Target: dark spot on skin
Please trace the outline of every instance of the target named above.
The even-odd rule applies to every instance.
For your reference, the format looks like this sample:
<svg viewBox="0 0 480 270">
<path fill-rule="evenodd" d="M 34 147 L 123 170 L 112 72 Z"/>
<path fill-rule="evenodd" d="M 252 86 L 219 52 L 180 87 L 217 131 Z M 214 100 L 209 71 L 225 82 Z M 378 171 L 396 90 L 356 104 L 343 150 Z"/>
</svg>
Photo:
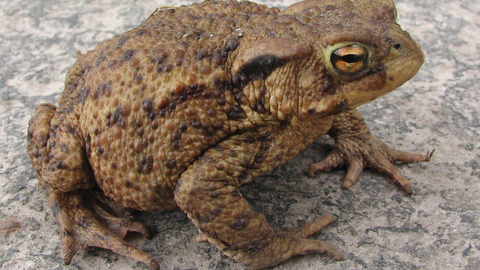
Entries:
<svg viewBox="0 0 480 270">
<path fill-rule="evenodd" d="M 135 76 L 133 82 L 134 84 L 138 85 L 142 82 L 143 78 L 142 76 L 138 74 L 138 75 Z"/>
<path fill-rule="evenodd" d="M 208 212 L 206 211 L 202 211 L 199 213 L 193 214 L 195 215 L 195 219 L 199 221 L 201 223 L 208 223 L 212 221 L 217 217 L 212 215 Z"/>
<path fill-rule="evenodd" d="M 193 84 L 183 88 L 176 92 L 179 94 L 176 94 L 172 92 L 172 96 L 169 101 L 168 104 L 165 104 L 165 108 L 162 109 L 158 112 L 157 112 L 159 116 L 165 116 L 167 112 L 170 112 L 175 110 L 178 104 L 179 104 L 188 100 L 202 97 L 201 96 L 201 95 L 205 88 L 205 84 Z"/>
<path fill-rule="evenodd" d="M 91 137 L 90 133 L 87 133 L 86 138 L 86 143 L 85 147 L 87 155 L 90 156 L 91 156 Z"/>
<path fill-rule="evenodd" d="M 67 106 L 69 107 L 64 107 L 60 109 L 60 113 L 63 114 L 67 114 L 72 112 L 73 110 L 72 111 L 73 107 L 73 103 L 72 103 Z"/>
<path fill-rule="evenodd" d="M 117 168 L 117 164 L 116 163 L 112 163 L 111 166 L 112 169 L 116 170 Z"/>
<path fill-rule="evenodd" d="M 208 135 L 212 135 L 216 132 L 215 131 L 212 126 L 208 123 L 202 123 L 202 128 L 204 132 Z"/>
<path fill-rule="evenodd" d="M 95 62 L 95 66 L 97 67 L 101 65 L 107 58 L 104 56 L 102 56 L 98 58 L 97 59 Z"/>
<path fill-rule="evenodd" d="M 120 105 L 114 113 L 109 112 L 106 116 L 106 125 L 109 127 L 116 125 L 121 126 L 119 127 L 124 127 L 124 118 L 125 120 L 124 113 L 122 105 L 121 107 Z"/>
<path fill-rule="evenodd" d="M 142 174 L 149 174 L 152 172 L 154 159 L 153 158 L 152 156 L 147 156 L 140 160 L 137 167 L 137 173 Z"/>
<path fill-rule="evenodd" d="M 280 58 L 278 56 L 271 54 L 256 57 L 243 65 L 239 70 L 232 78 L 232 84 L 240 88 L 252 81 L 259 79 L 265 79 L 269 75 L 276 69 L 284 65 L 288 61 Z"/>
<path fill-rule="evenodd" d="M 335 114 L 337 114 L 347 109 L 348 109 L 349 105 L 348 107 L 348 101 L 345 99 L 343 99 L 339 104 L 338 103 L 335 111 Z"/>
<path fill-rule="evenodd" d="M 241 219 L 235 219 L 230 226 L 230 228 L 236 231 L 238 231 L 242 230 L 246 228 L 250 222 L 248 219 L 244 218 L 239 218 Z"/>
<path fill-rule="evenodd" d="M 224 106 L 226 104 L 226 100 L 222 97 L 220 98 L 218 98 L 217 101 L 220 106 Z"/>
<path fill-rule="evenodd" d="M 325 11 L 331 11 L 336 9 L 336 6 L 332 5 L 327 5 L 324 7 Z"/>
<path fill-rule="evenodd" d="M 255 111 L 259 113 L 265 113 L 266 111 L 265 107 L 264 106 L 264 96 L 262 95 L 260 99 L 258 99 L 252 108 Z"/>
<path fill-rule="evenodd" d="M 79 103 L 84 104 L 87 98 L 87 97 L 91 95 L 91 88 L 89 87 L 85 87 L 87 88 L 82 88 L 80 92 L 77 96 L 76 99 L 78 99 Z"/>
<path fill-rule="evenodd" d="M 202 125 L 200 121 L 196 119 L 194 121 L 193 119 L 190 123 L 190 124 L 193 128 L 198 129 L 202 128 Z"/>
<path fill-rule="evenodd" d="M 229 87 L 225 84 L 229 83 L 223 79 L 222 79 L 221 75 L 215 74 L 214 75 L 211 79 L 214 85 L 218 87 L 218 89 L 228 89 Z"/>
<path fill-rule="evenodd" d="M 336 93 L 336 89 L 334 84 L 333 82 L 333 78 L 329 75 L 327 75 L 324 79 L 323 84 L 321 88 L 321 92 L 326 94 L 328 95 L 332 95 Z"/>
<path fill-rule="evenodd" d="M 222 128 L 223 127 L 223 123 L 219 122 L 215 123 L 212 125 L 213 128 L 217 130 Z"/>
<path fill-rule="evenodd" d="M 262 99 L 265 94 L 266 94 L 267 90 L 265 83 L 265 81 L 262 81 L 262 83 L 260 87 L 260 92 L 262 96 Z"/>
<path fill-rule="evenodd" d="M 216 208 L 211 211 L 211 215 L 214 217 L 218 217 L 223 211 L 222 208 L 216 207 L 218 208 Z"/>
<path fill-rule="evenodd" d="M 230 53 L 231 53 L 237 49 L 239 44 L 238 39 L 238 37 L 231 37 L 227 42 L 224 48 L 220 50 L 218 48 L 214 50 L 211 56 L 210 61 L 214 66 L 216 66 L 224 64 L 228 57 Z M 204 56 L 207 57 L 209 56 Z"/>
<path fill-rule="evenodd" d="M 136 134 L 140 136 L 140 137 L 144 135 L 144 131 L 143 122 L 141 119 L 136 119 L 134 123 L 134 126 Z"/>
<path fill-rule="evenodd" d="M 214 111 L 212 108 L 208 108 L 206 111 L 207 115 L 211 117 L 215 117 L 216 115 L 215 109 Z"/>
<path fill-rule="evenodd" d="M 238 92 L 234 94 L 235 101 L 239 104 L 244 104 L 245 98 L 243 92 L 238 91 L 238 89 L 234 89 L 234 92 Z"/>
<path fill-rule="evenodd" d="M 187 130 L 188 127 L 187 126 L 185 123 L 183 123 L 179 125 L 177 129 L 179 132 L 183 132 Z"/>
<path fill-rule="evenodd" d="M 232 78 L 232 84 L 235 86 L 242 87 L 247 84 L 248 84 L 249 80 L 249 78 L 243 73 L 236 73 Z"/>
<path fill-rule="evenodd" d="M 227 41 L 226 45 L 222 50 L 221 55 L 224 59 L 228 58 L 229 53 L 230 53 L 236 50 L 239 44 L 238 39 L 238 37 L 232 37 Z"/>
<path fill-rule="evenodd" d="M 49 135 L 50 137 L 54 137 L 56 134 L 57 128 L 58 130 L 58 125 L 51 125 L 49 129 Z"/>
<path fill-rule="evenodd" d="M 182 133 L 178 131 L 175 131 L 172 136 L 172 142 L 177 141 L 179 141 L 181 139 Z"/>
<path fill-rule="evenodd" d="M 181 141 L 172 141 L 171 145 L 170 146 L 171 149 L 175 151 L 175 150 L 179 150 L 180 149 L 182 144 L 181 145 Z"/>
<path fill-rule="evenodd" d="M 67 153 L 69 152 L 69 148 L 67 144 L 61 144 L 60 148 L 63 153 Z"/>
<path fill-rule="evenodd" d="M 211 62 L 214 66 L 218 66 L 223 64 L 225 60 L 221 55 L 221 51 L 217 49 L 215 49 L 211 57 Z"/>
<path fill-rule="evenodd" d="M 172 136 L 171 143 L 171 147 L 173 150 L 177 150 L 180 148 L 181 144 L 182 133 L 186 131 L 187 129 L 187 127 L 185 123 L 183 123 L 177 127 Z"/>
<path fill-rule="evenodd" d="M 97 155 L 102 156 L 104 153 L 104 148 L 100 146 L 98 146 L 96 150 Z"/>
<path fill-rule="evenodd" d="M 249 244 L 247 248 L 247 252 L 252 253 L 250 254 L 255 254 L 259 252 L 265 248 L 268 244 L 268 242 L 266 241 L 260 242 L 262 241 L 256 241 L 254 242 Z"/>
<path fill-rule="evenodd" d="M 41 153 L 38 148 L 36 148 L 32 150 L 32 154 L 34 158 L 39 158 L 41 155 Z"/>
<path fill-rule="evenodd" d="M 147 30 L 145 29 L 141 29 L 137 31 L 134 35 L 135 36 L 142 36 L 146 34 L 150 34 L 151 33 Z"/>
<path fill-rule="evenodd" d="M 236 106 L 234 106 L 230 112 L 228 114 L 229 119 L 236 120 L 245 119 L 247 116 L 245 112 L 240 107 Z"/>
<path fill-rule="evenodd" d="M 126 187 L 128 188 L 132 188 L 133 186 L 133 185 L 130 181 L 126 181 L 125 184 Z"/>
<path fill-rule="evenodd" d="M 164 163 L 167 168 L 172 169 L 176 168 L 177 164 L 176 160 L 171 160 L 167 161 Z"/>
<path fill-rule="evenodd" d="M 170 64 L 166 64 L 168 65 L 161 65 L 157 68 L 157 72 L 160 73 L 166 73 L 170 72 L 173 68 L 174 67 Z"/>
<path fill-rule="evenodd" d="M 75 128 L 74 128 L 70 125 L 65 125 L 64 127 L 64 131 L 70 134 L 75 135 L 77 134 L 77 132 Z"/>
<path fill-rule="evenodd" d="M 166 58 L 162 56 L 158 56 L 154 58 L 152 58 L 151 62 L 158 65 L 162 64 L 166 59 L 164 59 Z M 159 70 L 158 72 L 160 72 Z"/>
<path fill-rule="evenodd" d="M 118 61 L 116 60 L 113 60 L 109 61 L 107 66 L 109 67 L 113 67 L 117 65 Z"/>
<path fill-rule="evenodd" d="M 65 91 L 69 92 L 67 93 L 72 93 L 73 91 L 77 89 L 78 85 L 78 84 L 72 82 L 67 85 L 67 89 Z"/>
<path fill-rule="evenodd" d="M 121 37 L 118 41 L 118 43 L 117 47 L 119 48 L 123 47 L 123 46 L 126 42 L 127 41 L 130 39 L 130 36 L 125 36 Z"/>
<path fill-rule="evenodd" d="M 55 164 L 55 169 L 60 170 L 64 170 L 68 169 L 68 165 L 67 167 L 63 162 L 64 161 L 57 161 Z"/>
<path fill-rule="evenodd" d="M 197 60 L 200 61 L 208 57 L 208 52 L 204 49 L 203 49 L 199 51 L 197 55 Z"/>
<path fill-rule="evenodd" d="M 137 51 L 135 50 L 127 50 L 121 55 L 120 60 L 122 62 L 123 62 L 131 60 L 135 55 Z"/>
<path fill-rule="evenodd" d="M 100 83 L 97 87 L 98 96 L 99 95 L 105 95 L 109 96 L 112 92 L 112 81 L 109 81 L 105 83 Z"/>
<path fill-rule="evenodd" d="M 230 194 L 234 197 L 237 198 L 242 197 L 241 193 L 237 190 L 235 190 Z"/>
<path fill-rule="evenodd" d="M 149 118 L 153 120 L 155 117 L 154 107 L 154 103 L 153 100 L 149 99 L 147 99 L 142 102 L 142 107 L 145 112 L 149 117 Z"/>
</svg>

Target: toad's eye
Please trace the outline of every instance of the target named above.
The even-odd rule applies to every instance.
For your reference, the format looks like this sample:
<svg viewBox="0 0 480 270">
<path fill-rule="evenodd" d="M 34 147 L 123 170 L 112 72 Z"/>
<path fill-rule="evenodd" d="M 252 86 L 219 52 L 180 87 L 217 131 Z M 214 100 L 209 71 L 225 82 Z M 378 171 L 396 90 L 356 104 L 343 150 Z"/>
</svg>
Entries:
<svg viewBox="0 0 480 270">
<path fill-rule="evenodd" d="M 362 46 L 358 45 L 349 45 L 336 49 L 331 55 L 331 62 L 334 68 L 339 72 L 346 75 L 354 75 L 364 70 L 367 65 L 368 59 L 368 53 L 366 49 Z"/>
</svg>

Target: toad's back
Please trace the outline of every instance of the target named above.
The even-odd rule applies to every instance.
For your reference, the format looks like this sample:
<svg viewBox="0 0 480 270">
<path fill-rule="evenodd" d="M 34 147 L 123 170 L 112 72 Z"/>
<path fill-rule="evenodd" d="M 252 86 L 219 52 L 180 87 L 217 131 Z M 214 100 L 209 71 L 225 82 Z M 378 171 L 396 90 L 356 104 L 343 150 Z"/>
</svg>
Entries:
<svg viewBox="0 0 480 270">
<path fill-rule="evenodd" d="M 253 41 L 247 35 L 254 27 L 264 27 L 263 32 L 272 34 L 285 31 L 267 23 L 276 19 L 278 10 L 249 2 L 208 2 L 179 8 L 166 8 L 158 10 L 137 28 L 97 46 L 95 50 L 79 57 L 79 61 L 72 67 L 67 76 L 66 88 L 59 105 L 64 115 L 58 115 L 54 120 L 66 117 L 70 119 L 70 128 L 76 130 L 85 144 L 86 156 L 93 170 L 95 179 L 106 195 L 125 206 L 141 210 L 162 210 L 174 207 L 173 190 L 180 175 L 198 156 L 218 142 L 239 130 L 261 126 L 265 120 L 272 121 L 263 108 L 251 108 L 241 91 L 246 78 L 232 80 L 231 65 L 240 43 L 245 44 Z M 76 149 L 84 146 L 70 147 L 67 154 L 79 157 Z M 72 183 L 62 182 L 68 188 L 72 188 Z M 75 118 L 79 119 L 78 127 L 74 127 Z M 61 165 L 69 167 L 64 161 Z"/>
</svg>

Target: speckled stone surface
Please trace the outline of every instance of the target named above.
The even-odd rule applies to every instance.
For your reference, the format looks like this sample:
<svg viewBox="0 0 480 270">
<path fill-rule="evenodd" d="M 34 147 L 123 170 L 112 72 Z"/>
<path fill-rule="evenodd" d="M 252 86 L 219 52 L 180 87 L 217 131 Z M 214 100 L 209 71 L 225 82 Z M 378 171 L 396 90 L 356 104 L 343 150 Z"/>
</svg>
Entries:
<svg viewBox="0 0 480 270">
<path fill-rule="evenodd" d="M 360 108 L 373 134 L 398 150 L 419 152 L 436 151 L 430 163 L 399 165 L 400 170 L 413 181 L 414 194 L 407 196 L 383 176 L 369 169 L 363 173 L 359 182 L 349 190 L 339 188 L 346 171 L 338 170 L 308 178 L 305 173 L 311 163 L 325 157 L 332 144 L 330 139 L 324 137 L 286 164 L 242 187 L 243 195 L 277 228 L 295 228 L 298 219 L 311 220 L 327 212 L 338 216 L 339 221 L 313 237 L 335 244 L 346 256 L 345 261 L 336 261 L 325 255 L 308 255 L 291 260 L 274 269 L 480 269 L 480 99 L 478 93 L 480 86 L 480 3 L 476 0 L 449 1 L 445 0 L 397 0 L 399 22 L 422 46 L 426 55 L 426 63 L 416 77 L 398 90 Z M 56 103 L 62 90 L 65 73 L 75 60 L 77 51 L 85 52 L 104 40 L 136 26 L 158 7 L 182 5 L 189 1 L 141 0 L 131 1 L 96 0 L 63 1 L 57 0 L 0 0 L 0 269 L 148 269 L 143 264 L 105 250 L 90 248 L 78 253 L 70 266 L 65 266 L 60 257 L 60 241 L 55 220 L 47 204 L 44 192 L 37 184 L 26 150 L 26 130 L 28 121 L 37 105 L 45 102 Z M 163 269 L 243 269 L 208 243 L 194 243 L 196 229 L 183 212 L 177 210 L 164 213 L 136 213 L 133 218 L 145 223 L 155 236 L 150 241 L 132 233 L 127 239 L 156 258 Z M 261 1 L 273 6 L 286 7 L 294 1 Z"/>
</svg>

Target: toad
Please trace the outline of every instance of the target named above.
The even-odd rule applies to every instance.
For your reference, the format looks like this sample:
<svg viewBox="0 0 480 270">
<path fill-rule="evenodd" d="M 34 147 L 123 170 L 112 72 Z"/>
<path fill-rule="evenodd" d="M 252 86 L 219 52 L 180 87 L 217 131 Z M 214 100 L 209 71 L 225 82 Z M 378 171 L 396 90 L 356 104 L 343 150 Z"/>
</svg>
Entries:
<svg viewBox="0 0 480 270">
<path fill-rule="evenodd" d="M 237 188 L 292 158 L 322 135 L 328 134 L 335 139 L 334 149 L 322 162 L 311 165 L 309 175 L 345 164 L 349 168 L 342 188 L 353 186 L 364 167 L 371 167 L 392 178 L 409 194 L 413 191 L 410 182 L 392 163 L 428 161 L 432 156 L 395 151 L 372 136 L 356 108 L 397 88 L 416 74 L 424 60 L 421 48 L 396 22 L 396 10 L 392 0 L 307 0 L 293 5 L 282 11 L 252 2 L 211 1 L 174 8 L 160 8 L 136 28 L 102 43 L 88 53 L 78 55 L 78 61 L 68 70 L 65 86 L 58 105 L 44 104 L 38 106 L 28 128 L 28 148 L 38 180 L 46 192 L 49 204 L 58 222 L 64 262 L 69 264 L 76 252 L 89 246 L 100 247 L 136 259 L 157 270 L 160 266 L 152 257 L 122 240 L 128 231 L 137 231 L 150 238 L 148 230 L 141 224 L 115 214 L 119 206 L 143 211 L 163 211 L 180 207 L 200 231 L 199 240 L 211 243 L 239 263 L 251 269 L 258 269 L 276 265 L 294 256 L 313 252 L 328 253 L 341 260 L 342 254 L 330 244 L 307 238 L 335 220 L 333 214 L 320 217 L 295 230 L 283 231 L 274 230 L 262 214 L 253 209 Z"/>
</svg>

